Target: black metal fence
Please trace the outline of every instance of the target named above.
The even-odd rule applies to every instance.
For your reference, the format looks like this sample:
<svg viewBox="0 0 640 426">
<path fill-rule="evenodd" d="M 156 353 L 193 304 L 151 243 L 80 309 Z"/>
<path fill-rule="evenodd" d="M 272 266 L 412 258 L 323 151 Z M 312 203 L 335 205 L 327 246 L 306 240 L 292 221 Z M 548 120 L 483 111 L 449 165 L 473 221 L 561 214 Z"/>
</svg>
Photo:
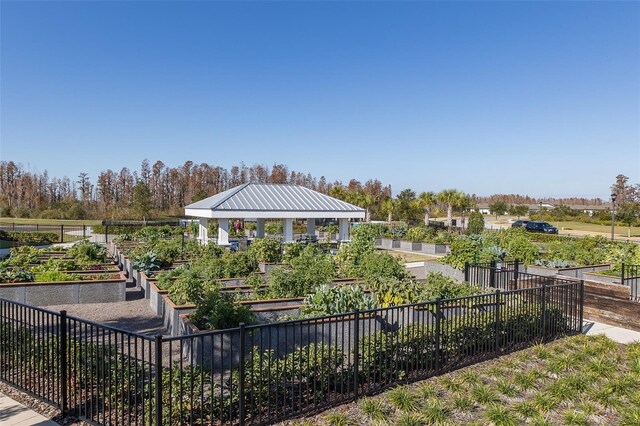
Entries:
<svg viewBox="0 0 640 426">
<path fill-rule="evenodd" d="M 161 226 L 166 225 L 177 226 L 181 223 L 176 220 L 165 220 L 161 221 L 104 221 L 99 225 L 34 224 L 25 224 L 10 222 L 0 223 L 0 231 L 6 232 L 11 239 L 3 240 L 0 235 L 0 248 L 9 248 L 18 247 L 26 244 L 35 245 L 42 240 L 41 244 L 53 244 L 73 242 L 85 239 L 97 243 L 107 243 L 112 242 L 114 238 L 123 233 L 132 233 L 146 226 Z M 39 233 L 41 238 L 36 238 Z M 21 234 L 26 238 L 21 238 Z"/>
<path fill-rule="evenodd" d="M 4 240 L 6 247 L 0 247 L 0 248 L 17 247 L 27 244 L 34 244 L 41 241 L 44 243 L 60 243 L 78 241 L 92 236 L 92 227 L 84 225 L 63 225 L 41 224 L 26 224 L 6 223 L 0 223 L 0 231 L 4 231 L 11 239 Z M 30 234 L 25 238 L 20 238 L 20 234 Z M 38 234 L 42 238 L 37 238 Z M 105 241 L 96 241 L 100 243 Z"/>
<path fill-rule="evenodd" d="M 466 282 L 486 288 L 486 287 L 504 290 L 515 289 L 517 286 L 520 265 L 518 260 L 508 260 L 501 262 L 492 261 L 485 263 L 474 263 L 476 264 L 465 263 L 464 272 L 464 278 Z"/>
<path fill-rule="evenodd" d="M 178 337 L 146 336 L 94 323 L 67 315 L 0 299 L 0 379 L 59 406 L 62 410 L 98 424 L 122 425 L 247 424 L 267 424 L 348 401 L 362 395 L 376 393 L 392 385 L 430 377 L 541 342 L 580 332 L 583 312 L 583 282 L 538 277 L 542 285 L 528 288 L 315 318 L 248 326 Z M 535 276 L 526 276 L 521 283 L 536 284 Z"/>
<path fill-rule="evenodd" d="M 633 265 L 622 263 L 621 274 L 621 281 L 622 285 L 625 285 L 630 287 L 631 300 L 640 302 L 640 265 Z"/>
</svg>

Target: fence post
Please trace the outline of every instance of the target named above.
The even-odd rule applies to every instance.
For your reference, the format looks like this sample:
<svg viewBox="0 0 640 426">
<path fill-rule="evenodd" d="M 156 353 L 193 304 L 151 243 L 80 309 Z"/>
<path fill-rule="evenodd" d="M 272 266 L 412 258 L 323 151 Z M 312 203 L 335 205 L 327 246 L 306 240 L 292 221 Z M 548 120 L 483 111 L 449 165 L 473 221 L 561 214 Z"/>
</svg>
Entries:
<svg viewBox="0 0 640 426">
<path fill-rule="evenodd" d="M 519 267 L 519 261 L 516 259 L 514 262 L 514 290 L 519 288 L 518 287 Z"/>
<path fill-rule="evenodd" d="M 579 325 L 580 329 L 579 332 L 582 333 L 582 330 L 584 322 L 584 280 L 580 280 L 580 302 L 579 315 L 580 321 Z"/>
<path fill-rule="evenodd" d="M 464 267 L 464 280 L 465 282 L 469 282 L 469 262 L 465 262 Z"/>
<path fill-rule="evenodd" d="M 68 390 L 69 382 L 67 364 L 67 311 L 63 309 L 60 313 L 60 345 L 59 349 L 60 375 L 60 408 L 63 415 L 67 413 L 68 405 Z"/>
<path fill-rule="evenodd" d="M 239 323 L 239 336 L 240 340 L 239 344 L 240 348 L 239 367 L 239 383 L 238 387 L 239 407 L 239 425 L 243 426 L 245 421 L 245 406 L 244 402 L 245 373 L 244 357 L 245 355 L 245 338 L 246 334 L 245 327 L 245 323 Z"/>
<path fill-rule="evenodd" d="M 360 312 L 358 307 L 355 311 L 355 315 L 354 346 L 354 395 L 357 399 L 359 395 L 359 358 L 360 354 L 359 343 L 359 330 Z"/>
<path fill-rule="evenodd" d="M 82 226 L 83 230 L 82 228 L 83 234 L 83 239 L 87 238 L 86 237 L 86 226 L 84 223 Z"/>
<path fill-rule="evenodd" d="M 60 225 L 60 242 L 63 243 L 64 241 L 64 225 Z"/>
<path fill-rule="evenodd" d="M 546 341 L 546 302 L 547 292 L 546 287 L 547 287 L 546 283 L 542 283 L 542 297 L 541 306 L 542 328 L 542 342 Z"/>
<path fill-rule="evenodd" d="M 494 287 L 495 283 L 495 276 L 496 262 L 497 261 L 493 260 L 490 262 L 489 281 L 489 285 L 490 287 Z"/>
<path fill-rule="evenodd" d="M 621 285 L 625 285 L 624 280 L 625 282 L 625 265 L 623 261 L 621 264 Z"/>
<path fill-rule="evenodd" d="M 501 293 L 500 289 L 496 289 L 495 295 L 496 303 L 495 313 L 496 313 L 495 335 L 495 352 L 497 356 L 500 348 L 500 341 L 501 319 Z"/>
<path fill-rule="evenodd" d="M 156 409 L 155 414 L 155 426 L 161 426 L 163 421 L 162 414 L 163 407 L 162 400 L 162 335 L 156 335 L 155 338 L 155 385 L 155 405 Z"/>
<path fill-rule="evenodd" d="M 104 236 L 105 234 L 105 244 L 108 244 L 108 225 L 105 225 Z"/>
<path fill-rule="evenodd" d="M 438 375 L 440 371 L 440 354 L 441 350 L 440 346 L 441 346 L 440 330 L 441 326 L 440 322 L 441 306 L 441 298 L 438 297 L 436 300 L 436 310 L 435 315 L 436 319 L 435 324 L 435 332 L 436 336 L 435 349 L 435 374 Z"/>
</svg>

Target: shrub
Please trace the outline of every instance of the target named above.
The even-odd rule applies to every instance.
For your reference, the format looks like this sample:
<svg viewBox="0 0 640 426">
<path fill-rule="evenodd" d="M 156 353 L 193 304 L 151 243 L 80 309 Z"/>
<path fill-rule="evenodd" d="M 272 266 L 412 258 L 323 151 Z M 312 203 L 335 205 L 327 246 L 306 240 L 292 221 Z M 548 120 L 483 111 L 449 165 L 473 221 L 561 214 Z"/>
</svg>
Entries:
<svg viewBox="0 0 640 426">
<path fill-rule="evenodd" d="M 452 241 L 450 248 L 450 253 L 442 259 L 442 262 L 447 264 L 457 269 L 462 270 L 466 262 L 471 263 L 478 262 L 480 258 L 481 246 L 480 239 L 462 236 Z"/>
<path fill-rule="evenodd" d="M 281 261 L 282 257 L 282 245 L 279 240 L 272 238 L 255 238 L 252 242 L 248 249 L 249 253 L 259 262 L 272 263 L 277 263 Z"/>
<path fill-rule="evenodd" d="M 268 294 L 270 298 L 276 298 L 299 297 L 304 296 L 308 293 L 310 289 L 302 279 L 300 275 L 290 270 L 286 270 L 282 268 L 274 268 L 270 273 L 268 284 Z"/>
<path fill-rule="evenodd" d="M 604 263 L 608 258 L 608 253 L 611 248 L 611 243 L 602 237 L 585 237 L 578 239 L 569 239 L 553 241 L 548 244 L 548 249 L 547 258 L 573 262 L 579 265 L 591 265 Z"/>
<path fill-rule="evenodd" d="M 86 264 L 99 263 L 103 263 L 107 261 L 107 248 L 99 244 L 86 241 L 84 241 L 75 244 L 68 249 L 67 254 L 75 258 L 80 263 Z"/>
<path fill-rule="evenodd" d="M 369 283 L 381 278 L 394 278 L 402 280 L 409 276 L 407 269 L 400 262 L 398 258 L 394 257 L 387 253 L 379 252 L 371 252 L 363 256 L 361 263 L 357 269 L 356 276 L 364 278 L 367 283 Z"/>
<path fill-rule="evenodd" d="M 512 229 L 514 230 L 506 233 L 507 241 L 501 245 L 506 249 L 507 256 L 510 258 L 515 259 L 526 264 L 530 264 L 534 262 L 538 259 L 540 254 L 538 249 L 531 241 L 525 230 L 519 229 Z"/>
<path fill-rule="evenodd" d="M 198 271 L 191 268 L 181 268 L 175 279 L 170 281 L 169 287 L 165 289 L 169 291 L 174 303 L 179 304 L 195 303 L 196 304 L 200 303 L 205 295 L 206 290 L 212 287 L 211 281 L 208 281 L 202 278 Z"/>
<path fill-rule="evenodd" d="M 445 276 L 439 272 L 430 272 L 427 277 L 427 283 L 423 295 L 423 301 L 430 301 L 438 298 L 445 299 L 468 296 L 481 293 L 482 291 L 480 287 L 470 285 L 466 283 L 457 283 L 452 278 Z"/>
<path fill-rule="evenodd" d="M 470 235 L 475 235 L 480 234 L 484 231 L 485 227 L 484 216 L 479 212 L 475 211 L 470 213 L 466 233 Z"/>
<path fill-rule="evenodd" d="M 255 323 L 255 318 L 247 307 L 235 304 L 231 296 L 220 292 L 217 288 L 209 289 L 198 304 L 195 312 L 191 315 L 191 319 L 198 328 L 205 329 L 223 329 L 237 327 L 240 323 L 251 324 Z"/>
<path fill-rule="evenodd" d="M 407 230 L 406 234 L 406 238 L 410 241 L 414 242 L 418 242 L 425 241 L 434 237 L 435 237 L 436 233 L 434 228 L 429 228 L 425 226 L 415 226 L 417 227 L 412 227 Z"/>
<path fill-rule="evenodd" d="M 300 279 L 306 283 L 308 289 L 312 289 L 320 285 L 330 282 L 334 277 L 335 273 L 335 269 L 332 255 L 323 253 L 317 245 L 309 244 L 301 252 L 299 256 L 289 261 L 294 272 L 300 276 Z"/>
<path fill-rule="evenodd" d="M 341 245 L 335 259 L 338 266 L 338 270 L 342 275 L 349 276 L 360 276 L 359 268 L 364 256 L 375 251 L 375 236 L 378 232 L 376 228 L 362 224 L 353 229 L 350 243 Z"/>
<path fill-rule="evenodd" d="M 49 244 L 58 241 L 59 234 L 51 232 L 22 231 L 0 231 L 0 240 L 11 241 L 28 244 Z"/>
<path fill-rule="evenodd" d="M 263 275 L 255 273 L 253 273 L 248 276 L 244 282 L 245 285 L 250 286 L 253 292 L 254 298 L 261 298 L 266 294 L 266 290 L 261 287 L 264 286 L 266 282 Z"/>
<path fill-rule="evenodd" d="M 280 222 L 271 222 L 266 224 L 265 225 L 265 233 L 269 235 L 278 234 L 282 234 L 283 230 L 283 224 Z"/>
<path fill-rule="evenodd" d="M 224 265 L 224 277 L 226 278 L 245 277 L 257 270 L 258 266 L 256 259 L 252 255 L 251 253 L 245 252 L 237 252 L 233 253 L 227 251 L 222 254 L 221 259 Z"/>
<path fill-rule="evenodd" d="M 294 242 L 290 243 L 286 243 L 282 249 L 282 259 L 283 263 L 287 264 L 291 264 L 291 261 L 301 255 L 302 251 L 304 250 L 307 245 L 300 242 Z"/>
<path fill-rule="evenodd" d="M 334 271 L 333 261 L 330 255 L 322 253 L 316 245 L 308 245 L 301 250 L 299 257 L 291 259 L 291 269 L 276 268 L 271 271 L 269 279 L 269 295 L 274 298 L 287 297 L 299 297 L 304 296 L 312 292 L 312 290 L 322 284 L 328 283 L 333 279 Z"/>
</svg>

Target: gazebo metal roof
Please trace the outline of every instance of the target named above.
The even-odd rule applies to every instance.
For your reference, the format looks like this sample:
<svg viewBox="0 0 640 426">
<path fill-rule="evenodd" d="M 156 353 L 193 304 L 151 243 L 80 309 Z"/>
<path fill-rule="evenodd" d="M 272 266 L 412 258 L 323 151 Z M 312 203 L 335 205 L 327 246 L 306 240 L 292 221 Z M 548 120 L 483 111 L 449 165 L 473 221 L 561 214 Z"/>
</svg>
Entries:
<svg viewBox="0 0 640 426">
<path fill-rule="evenodd" d="M 185 215 L 212 218 L 234 218 L 238 217 L 269 218 L 365 218 L 365 209 L 307 188 L 296 185 L 274 184 L 262 184 L 246 183 L 189 205 L 185 206 Z"/>
</svg>

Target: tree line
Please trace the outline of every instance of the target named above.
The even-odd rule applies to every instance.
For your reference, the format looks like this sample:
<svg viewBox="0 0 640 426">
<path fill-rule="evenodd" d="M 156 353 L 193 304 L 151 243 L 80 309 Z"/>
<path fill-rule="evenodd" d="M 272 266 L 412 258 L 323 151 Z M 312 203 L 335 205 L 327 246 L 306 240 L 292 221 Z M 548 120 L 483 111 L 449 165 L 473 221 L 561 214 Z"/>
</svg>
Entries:
<svg viewBox="0 0 640 426">
<path fill-rule="evenodd" d="M 249 166 L 242 164 L 228 168 L 190 161 L 176 167 L 167 166 L 163 161 L 150 162 L 144 159 L 139 170 L 131 170 L 126 167 L 116 171 L 109 169 L 103 171 L 94 179 L 86 172 L 80 173 L 77 179 L 50 177 L 47 171 L 40 173 L 27 171 L 21 164 L 11 161 L 0 161 L 0 217 L 24 217 L 58 219 L 83 219 L 87 218 L 134 219 L 152 216 L 183 215 L 185 205 L 245 183 L 297 184 L 324 193 L 334 193 L 366 206 L 374 216 L 380 215 L 381 207 L 385 200 L 391 197 L 391 187 L 374 178 L 362 183 L 354 179 L 345 184 L 340 181 L 329 182 L 325 176 L 317 178 L 308 173 L 295 171 L 282 164 L 275 164 L 271 167 L 260 164 Z"/>
<path fill-rule="evenodd" d="M 22 165 L 11 161 L 0 161 L 0 217 L 25 217 L 55 219 L 139 219 L 157 216 L 183 215 L 185 205 L 245 183 L 297 184 L 366 208 L 368 220 L 400 220 L 412 223 L 427 222 L 435 215 L 446 215 L 449 223 L 456 211 L 462 216 L 482 202 L 491 202 L 493 211 L 503 210 L 519 216 L 528 214 L 528 208 L 524 205 L 552 200 L 556 203 L 591 204 L 603 204 L 601 199 L 570 198 L 564 199 L 540 199 L 513 194 L 483 197 L 453 189 L 446 189 L 436 193 L 429 191 L 418 193 L 411 189 L 403 189 L 394 198 L 391 186 L 376 179 L 370 179 L 363 183 L 355 179 L 345 183 L 338 181 L 329 182 L 325 176 L 317 178 L 310 174 L 296 171 L 283 164 L 275 164 L 270 167 L 260 164 L 249 166 L 242 164 L 228 168 L 190 161 L 174 168 L 158 160 L 152 164 L 144 159 L 138 171 L 124 167 L 118 171 L 108 169 L 103 171 L 94 179 L 86 172 L 81 172 L 75 181 L 67 177 L 50 177 L 47 171 L 40 173 L 26 171 Z M 629 185 L 626 177 L 620 174 L 611 190 L 619 194 L 619 206 L 628 205 L 627 200 L 636 200 L 640 193 L 638 186 Z"/>
</svg>

